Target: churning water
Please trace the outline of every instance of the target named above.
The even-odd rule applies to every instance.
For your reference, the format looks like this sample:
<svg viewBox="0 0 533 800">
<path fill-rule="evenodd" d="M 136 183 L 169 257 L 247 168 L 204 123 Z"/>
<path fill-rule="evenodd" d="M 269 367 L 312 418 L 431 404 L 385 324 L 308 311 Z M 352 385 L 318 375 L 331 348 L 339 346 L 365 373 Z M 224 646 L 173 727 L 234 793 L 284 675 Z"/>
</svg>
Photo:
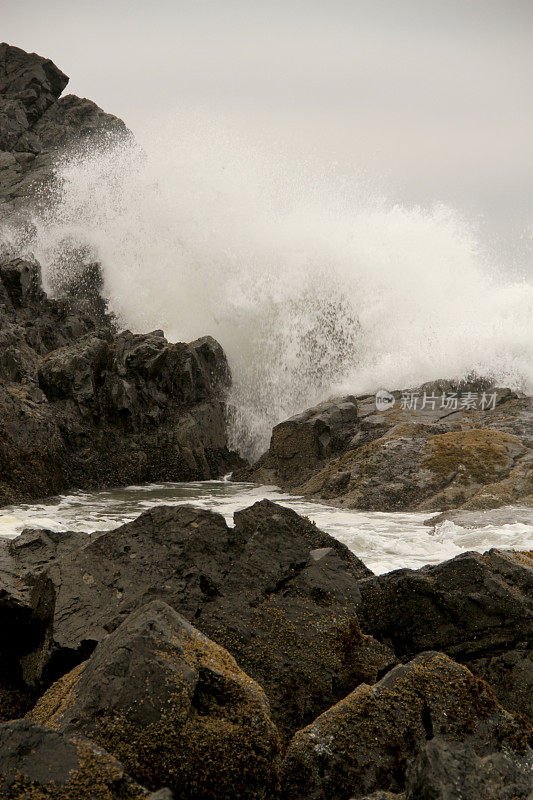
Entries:
<svg viewBox="0 0 533 800">
<path fill-rule="evenodd" d="M 7 507 L 0 512 L 0 537 L 15 537 L 25 528 L 44 528 L 59 531 L 107 531 L 134 519 L 144 511 L 154 506 L 191 504 L 223 514 L 228 524 L 233 525 L 233 513 L 265 498 L 281 503 L 308 517 L 320 528 L 344 543 L 373 571 L 378 574 L 402 567 L 416 568 L 448 559 L 468 550 L 485 551 L 491 547 L 533 550 L 533 525 L 531 521 L 511 524 L 488 524 L 476 529 L 464 528 L 448 520 L 436 526 L 423 524 L 432 513 L 397 513 L 363 512 L 340 509 L 282 493 L 272 487 L 222 481 L 135 486 L 91 493 L 78 492 L 36 504 Z"/>
<path fill-rule="evenodd" d="M 138 332 L 162 328 L 170 339 L 188 341 L 208 333 L 219 339 L 228 356 L 235 381 L 230 395 L 232 444 L 248 457 L 257 456 L 266 446 L 274 423 L 339 391 L 352 393 L 409 387 L 430 379 L 460 377 L 471 372 L 494 377 L 500 384 L 529 389 L 533 387 L 533 284 L 488 264 L 472 231 L 452 210 L 439 206 L 427 208 L 400 206 L 372 192 L 367 181 L 359 182 L 308 162 L 302 164 L 247 143 L 221 129 L 180 121 L 167 136 L 162 131 L 140 146 L 125 144 L 65 159 L 58 169 L 58 186 L 53 196 L 46 197 L 27 246 L 42 263 L 48 287 L 54 289 L 64 270 L 72 270 L 72 252 L 102 263 L 107 298 L 121 325 Z"/>
</svg>

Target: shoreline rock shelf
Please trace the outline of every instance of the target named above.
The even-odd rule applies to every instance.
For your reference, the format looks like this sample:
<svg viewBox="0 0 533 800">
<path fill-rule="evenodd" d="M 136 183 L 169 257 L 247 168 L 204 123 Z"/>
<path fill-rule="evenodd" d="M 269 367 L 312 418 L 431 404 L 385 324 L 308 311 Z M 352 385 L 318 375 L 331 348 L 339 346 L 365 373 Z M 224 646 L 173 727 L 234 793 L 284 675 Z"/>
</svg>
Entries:
<svg viewBox="0 0 533 800">
<path fill-rule="evenodd" d="M 437 397 L 432 405 L 416 408 L 402 407 L 402 392 L 391 393 L 395 402 L 386 410 L 377 410 L 375 395 L 350 396 L 329 400 L 273 427 L 269 450 L 253 465 L 236 471 L 233 479 L 278 485 L 284 490 L 348 508 L 375 511 L 445 511 L 451 509 L 484 510 L 512 504 L 533 505 L 533 397 L 520 395 L 505 388 L 488 388 L 485 381 L 455 384 L 449 381 L 437 381 L 417 388 L 412 395 Z M 476 407 L 440 408 L 442 396 L 465 393 L 481 399 L 484 391 L 494 397 L 494 407 Z"/>
</svg>

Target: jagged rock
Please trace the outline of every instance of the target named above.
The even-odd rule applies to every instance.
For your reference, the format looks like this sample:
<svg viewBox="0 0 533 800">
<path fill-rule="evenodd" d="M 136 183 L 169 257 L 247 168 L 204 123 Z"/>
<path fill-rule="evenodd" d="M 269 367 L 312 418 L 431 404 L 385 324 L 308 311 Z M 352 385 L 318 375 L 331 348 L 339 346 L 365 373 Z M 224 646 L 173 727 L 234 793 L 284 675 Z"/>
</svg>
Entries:
<svg viewBox="0 0 533 800">
<path fill-rule="evenodd" d="M 114 758 L 85 739 L 78 737 L 70 738 L 23 720 L 0 725 L 0 790 L 3 800 L 86 800 L 141 800 L 147 793 L 126 776 L 122 765 Z"/>
<path fill-rule="evenodd" d="M 18 564 L 9 551 L 9 545 L 4 541 L 0 541 L 0 622 L 2 633 L 0 640 L 0 662 L 2 666 L 2 680 L 17 687 L 22 680 L 21 659 L 41 647 L 52 618 L 51 593 L 51 586 L 46 579 L 25 581 Z"/>
<path fill-rule="evenodd" d="M 344 800 L 381 790 L 399 793 L 405 789 L 408 768 L 427 743 L 437 738 L 453 747 L 458 742 L 472 764 L 503 761 L 513 765 L 514 797 L 527 800 L 530 785 L 531 753 L 527 743 L 528 729 L 498 704 L 488 686 L 443 654 L 431 652 L 419 655 L 408 664 L 396 667 L 373 687 L 361 686 L 307 727 L 296 734 L 288 748 L 283 768 L 283 792 L 288 800 Z M 492 770 L 477 775 L 477 785 L 482 792 L 476 797 L 485 797 L 483 790 L 502 791 L 503 798 L 510 772 Z M 437 796 L 416 794 L 417 799 Z"/>
<path fill-rule="evenodd" d="M 23 133 L 31 128 L 48 108 L 55 102 L 67 84 L 68 78 L 49 59 L 45 59 L 33 53 L 29 54 L 19 48 L 4 43 L 0 45 L 0 96 L 2 100 L 0 107 L 0 150 L 15 150 Z"/>
<path fill-rule="evenodd" d="M 457 385 L 442 381 L 421 386 L 412 392 L 392 394 L 394 403 L 384 410 L 376 408 L 376 396 L 348 397 L 322 404 L 276 426 L 273 430 L 269 449 L 254 466 L 235 472 L 235 478 L 276 484 L 287 490 L 353 508 L 368 510 L 439 510 L 461 507 L 474 509 L 491 508 L 516 502 L 533 504 L 533 398 L 520 396 L 508 389 L 492 388 L 482 382 Z M 457 398 L 457 411 L 443 404 L 443 395 L 449 398 L 454 391 Z M 418 397 L 418 408 L 411 408 L 402 395 Z"/>
<path fill-rule="evenodd" d="M 228 450 L 223 398 L 231 380 L 227 361 L 220 345 L 209 336 L 188 344 L 170 344 L 159 330 L 148 334 L 117 333 L 98 302 L 98 271 L 95 267 L 83 272 L 79 298 L 71 287 L 64 300 L 49 300 L 41 289 L 38 263 L 15 260 L 0 263 L 0 503 L 22 501 L 73 488 L 92 488 L 145 481 L 209 479 L 224 474 L 243 462 Z"/>
<path fill-rule="evenodd" d="M 245 671 L 262 685 L 271 701 L 274 718 L 285 735 L 291 734 L 362 681 L 373 682 L 396 662 L 392 650 L 360 632 L 354 607 L 360 601 L 359 580 L 370 572 L 347 548 L 290 510 L 265 501 L 235 515 L 235 528 L 229 528 L 221 515 L 188 507 L 151 509 L 133 522 L 108 533 L 88 538 L 72 558 L 70 553 L 56 559 L 45 575 L 54 585 L 55 606 L 49 635 L 25 664 L 28 684 L 51 681 L 80 661 L 108 633 L 116 629 L 126 615 L 148 601 L 157 597 L 193 621 L 200 630 L 232 653 Z"/>
<path fill-rule="evenodd" d="M 528 641 L 504 652 L 470 660 L 466 662 L 469 668 L 474 674 L 487 682 L 493 689 L 500 703 L 507 709 L 521 715 L 533 725 L 533 647 L 530 636 Z"/>
<path fill-rule="evenodd" d="M 36 705 L 28 718 L 70 736 L 81 731 L 118 758 L 134 778 L 151 789 L 166 783 L 184 800 L 202 797 L 216 797 L 222 800 L 253 798 L 264 800 L 277 796 L 279 761 L 279 736 L 270 719 L 268 702 L 261 688 L 244 673 L 229 654 L 204 636 L 166 604 L 155 601 L 130 615 L 114 632 L 101 641 L 91 658 L 52 686 Z"/>
<path fill-rule="evenodd" d="M 70 95 L 59 98 L 69 79 L 49 60 L 4 43 L 0 47 L 0 206 L 6 216 L 14 209 L 32 201 L 36 187 L 52 182 L 54 165 L 59 154 L 67 148 L 78 147 L 88 142 L 92 144 L 108 139 L 124 139 L 130 134 L 122 121 L 104 112 L 91 101 Z"/>
<path fill-rule="evenodd" d="M 526 713 L 533 691 L 533 672 L 530 658 L 533 629 L 533 560 L 526 555 L 509 551 L 491 550 L 485 554 L 465 553 L 447 562 L 415 570 L 403 569 L 361 581 L 360 586 L 362 601 L 358 611 L 362 628 L 393 648 L 400 658 L 408 658 L 428 648 L 441 650 L 463 663 L 490 683 L 502 701 L 515 712 Z"/>
</svg>

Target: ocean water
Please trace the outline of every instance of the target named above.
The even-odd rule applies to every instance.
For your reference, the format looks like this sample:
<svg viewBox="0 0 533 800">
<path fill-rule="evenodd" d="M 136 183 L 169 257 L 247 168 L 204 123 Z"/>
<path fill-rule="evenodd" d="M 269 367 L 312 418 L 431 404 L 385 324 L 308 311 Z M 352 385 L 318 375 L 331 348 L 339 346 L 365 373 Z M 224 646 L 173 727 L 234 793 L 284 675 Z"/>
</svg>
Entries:
<svg viewBox="0 0 533 800">
<path fill-rule="evenodd" d="M 78 492 L 50 499 L 40 503 L 6 507 L 0 510 L 0 537 L 12 538 L 20 534 L 24 528 L 43 528 L 58 531 L 107 531 L 134 519 L 145 510 L 158 505 L 176 505 L 189 504 L 218 512 L 232 525 L 234 512 L 266 498 L 291 508 L 315 522 L 317 526 L 348 546 L 373 572 L 379 574 L 403 567 L 415 568 L 449 559 L 468 550 L 484 551 L 492 547 L 533 550 L 533 523 L 489 524 L 479 528 L 464 528 L 448 520 L 436 526 L 425 525 L 430 513 L 365 512 L 340 509 L 283 493 L 272 487 L 221 480 L 190 483 L 169 483 L 134 486 L 90 493 Z"/>
</svg>

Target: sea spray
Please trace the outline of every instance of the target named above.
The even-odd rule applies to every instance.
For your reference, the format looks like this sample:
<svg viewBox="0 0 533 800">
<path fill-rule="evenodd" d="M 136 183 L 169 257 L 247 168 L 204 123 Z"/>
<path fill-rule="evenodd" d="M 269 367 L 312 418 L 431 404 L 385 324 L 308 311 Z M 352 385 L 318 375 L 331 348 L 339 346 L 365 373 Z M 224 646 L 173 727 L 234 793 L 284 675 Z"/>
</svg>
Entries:
<svg viewBox="0 0 533 800">
<path fill-rule="evenodd" d="M 188 341 L 209 333 L 221 342 L 229 358 L 234 380 L 229 402 L 232 444 L 246 456 L 255 457 L 266 447 L 273 424 L 335 393 L 402 388 L 440 377 L 458 378 L 475 372 L 516 388 L 533 389 L 533 285 L 511 278 L 489 266 L 471 229 L 453 210 L 439 205 L 427 208 L 401 206 L 370 190 L 367 182 L 349 181 L 331 168 L 296 162 L 249 145 L 217 128 L 211 130 L 182 123 L 170 135 L 155 135 L 140 148 L 132 142 L 63 159 L 57 169 L 57 183 L 33 218 L 33 233 L 26 245 L 42 263 L 47 288 L 54 292 L 81 256 L 102 263 L 105 295 L 121 326 L 138 332 L 162 327 L 169 339 Z"/>
</svg>

